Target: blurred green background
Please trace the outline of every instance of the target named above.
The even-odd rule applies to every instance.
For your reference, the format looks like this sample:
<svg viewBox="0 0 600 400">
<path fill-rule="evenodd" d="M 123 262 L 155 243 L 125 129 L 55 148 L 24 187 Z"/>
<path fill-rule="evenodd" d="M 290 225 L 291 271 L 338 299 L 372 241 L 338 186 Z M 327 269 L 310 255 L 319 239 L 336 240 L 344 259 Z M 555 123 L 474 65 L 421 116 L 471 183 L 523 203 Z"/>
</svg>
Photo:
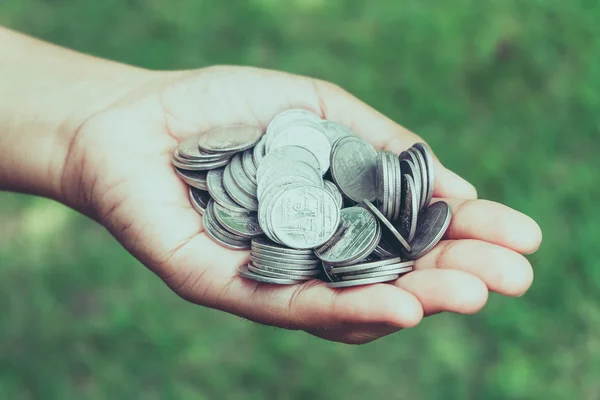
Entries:
<svg viewBox="0 0 600 400">
<path fill-rule="evenodd" d="M 127 0 L 1 0 L 0 23 L 80 51 L 143 66 L 163 69 L 194 68 L 223 63 L 262 66 L 332 80 L 428 140 L 446 165 L 477 185 L 481 197 L 503 202 L 536 218 L 545 234 L 541 250 L 530 258 L 537 272 L 533 287 L 523 298 L 511 299 L 493 295 L 484 310 L 475 316 L 440 315 L 429 318 L 417 327 L 361 347 L 328 343 L 305 334 L 269 328 L 183 302 L 129 255 L 104 230 L 87 219 L 51 201 L 7 193 L 0 194 L 0 399 L 203 399 L 321 398 L 501 399 L 600 399 L 600 233 L 598 161 L 600 146 L 600 2 L 586 0 L 554 1 L 413 0 L 409 1 L 307 0 Z"/>
</svg>

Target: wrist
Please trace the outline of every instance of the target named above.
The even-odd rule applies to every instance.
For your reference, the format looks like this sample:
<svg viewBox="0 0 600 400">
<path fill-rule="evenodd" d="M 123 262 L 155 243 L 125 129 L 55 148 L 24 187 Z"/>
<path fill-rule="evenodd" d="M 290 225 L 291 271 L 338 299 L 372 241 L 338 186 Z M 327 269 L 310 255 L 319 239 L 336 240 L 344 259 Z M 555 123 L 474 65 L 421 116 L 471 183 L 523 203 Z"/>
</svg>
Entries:
<svg viewBox="0 0 600 400">
<path fill-rule="evenodd" d="M 8 52 L 7 58 L 0 60 L 0 74 L 4 77 L 0 84 L 0 137 L 0 190 L 9 190 L 45 196 L 64 202 L 69 200 L 62 197 L 62 179 L 64 164 L 79 129 L 89 118 L 115 102 L 129 91 L 151 78 L 154 73 L 150 71 L 99 59 L 67 50 L 15 33 L 0 28 L 0 46 Z"/>
</svg>

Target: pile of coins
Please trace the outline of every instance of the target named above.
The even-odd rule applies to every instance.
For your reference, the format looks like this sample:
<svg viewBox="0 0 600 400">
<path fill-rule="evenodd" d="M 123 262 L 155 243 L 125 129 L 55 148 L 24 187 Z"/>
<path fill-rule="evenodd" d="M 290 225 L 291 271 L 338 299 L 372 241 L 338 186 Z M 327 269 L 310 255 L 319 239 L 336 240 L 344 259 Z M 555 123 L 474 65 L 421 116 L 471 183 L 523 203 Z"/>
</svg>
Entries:
<svg viewBox="0 0 600 400">
<path fill-rule="evenodd" d="M 385 151 L 377 151 L 366 141 L 357 136 L 347 127 L 335 122 L 324 120 L 306 110 L 292 109 L 278 114 L 269 124 L 264 135 L 260 127 L 241 125 L 218 128 L 180 143 L 173 155 L 174 170 L 189 186 L 191 206 L 202 215 L 205 232 L 217 243 L 232 250 L 250 250 L 250 262 L 238 270 L 241 276 L 261 282 L 275 284 L 294 284 L 318 278 L 328 281 L 330 287 L 346 287 L 392 281 L 411 271 L 415 260 L 427 253 L 440 241 L 449 225 L 452 214 L 447 204 L 441 201 L 431 204 L 434 181 L 433 158 L 428 148 L 420 142 L 398 155 Z"/>
</svg>

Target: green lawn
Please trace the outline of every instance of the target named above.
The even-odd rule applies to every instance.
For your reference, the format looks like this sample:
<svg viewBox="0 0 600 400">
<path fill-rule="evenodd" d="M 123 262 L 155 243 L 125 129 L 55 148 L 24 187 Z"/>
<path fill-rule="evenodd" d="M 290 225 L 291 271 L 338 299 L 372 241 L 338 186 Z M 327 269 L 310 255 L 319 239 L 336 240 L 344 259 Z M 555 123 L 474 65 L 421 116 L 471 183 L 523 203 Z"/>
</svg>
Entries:
<svg viewBox="0 0 600 400">
<path fill-rule="evenodd" d="M 417 327 L 361 347 L 328 343 L 301 333 L 265 327 L 183 302 L 121 248 L 102 228 L 57 203 L 20 195 L 0 193 L 0 399 L 260 399 L 264 398 L 383 399 L 600 399 L 600 202 L 599 166 L 600 132 L 600 3 L 588 0 L 546 1 L 417 0 L 405 1 L 311 0 L 143 1 L 5 0 L 0 2 L 0 23 L 84 52 L 153 68 L 193 68 L 222 63 L 260 66 L 320 77 L 338 83 L 410 129 L 427 138 L 446 165 L 477 185 L 481 197 L 503 202 L 536 218 L 545 234 L 541 250 L 531 258 L 537 277 L 528 295 L 514 300 L 493 295 L 484 310 L 475 316 L 437 315 Z"/>
</svg>

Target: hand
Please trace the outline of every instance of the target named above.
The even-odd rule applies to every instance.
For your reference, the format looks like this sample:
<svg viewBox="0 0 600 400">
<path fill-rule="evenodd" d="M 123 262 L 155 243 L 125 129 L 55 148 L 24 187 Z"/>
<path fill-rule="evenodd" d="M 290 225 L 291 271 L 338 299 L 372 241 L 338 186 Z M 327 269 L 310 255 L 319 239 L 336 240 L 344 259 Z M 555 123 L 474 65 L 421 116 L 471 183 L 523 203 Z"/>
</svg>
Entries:
<svg viewBox="0 0 600 400">
<path fill-rule="evenodd" d="M 103 224 L 129 251 L 163 279 L 177 294 L 194 303 L 222 310 L 260 323 L 304 331 L 329 340 L 351 343 L 365 343 L 404 328 L 417 325 L 424 316 L 440 312 L 473 313 L 481 309 L 487 300 L 488 290 L 511 296 L 521 295 L 529 288 L 533 277 L 531 265 L 521 254 L 535 252 L 541 241 L 541 230 L 531 218 L 500 204 L 476 199 L 475 188 L 436 162 L 434 197 L 445 199 L 452 207 L 453 219 L 445 240 L 415 264 L 416 270 L 392 283 L 338 290 L 329 289 L 323 282 L 314 281 L 292 286 L 261 285 L 238 277 L 237 268 L 246 262 L 249 252 L 228 250 L 214 243 L 203 231 L 201 218 L 190 205 L 185 184 L 176 176 L 170 163 L 172 153 L 179 141 L 215 127 L 232 124 L 257 124 L 264 128 L 273 116 L 287 108 L 305 108 L 324 118 L 345 124 L 374 145 L 398 153 L 422 139 L 383 116 L 338 87 L 322 81 L 276 72 L 248 68 L 214 67 L 195 71 L 153 73 L 110 106 L 90 116 L 72 136 L 61 179 L 62 199 Z"/>
</svg>

